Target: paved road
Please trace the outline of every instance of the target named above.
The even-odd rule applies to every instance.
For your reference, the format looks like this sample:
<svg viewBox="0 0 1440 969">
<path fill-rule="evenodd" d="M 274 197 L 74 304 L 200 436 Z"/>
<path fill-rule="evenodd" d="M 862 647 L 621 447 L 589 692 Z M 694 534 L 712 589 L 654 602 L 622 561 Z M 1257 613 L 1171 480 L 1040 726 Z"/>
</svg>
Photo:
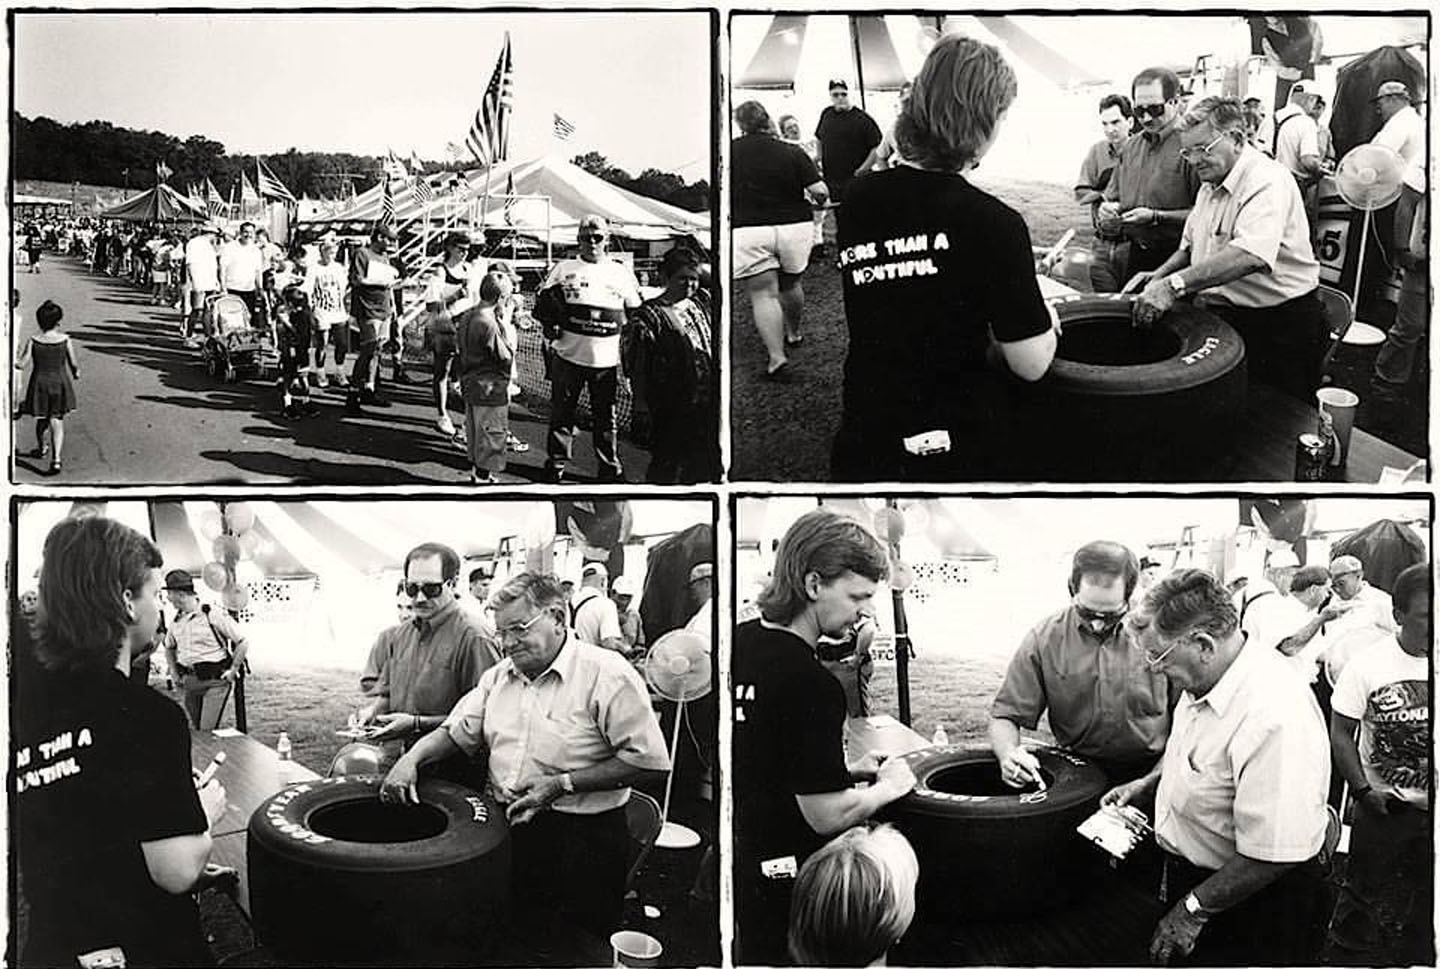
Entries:
<svg viewBox="0 0 1440 969">
<path fill-rule="evenodd" d="M 67 419 L 63 474 L 45 478 L 41 460 L 15 458 L 16 482 L 103 484 L 213 484 L 280 483 L 370 485 L 469 484 L 469 458 L 435 431 L 428 385 L 388 386 L 392 406 L 351 419 L 343 415 L 343 395 L 333 391 L 315 391 L 321 415 L 293 422 L 282 418 L 274 382 L 254 380 L 227 385 L 206 375 L 198 351 L 186 349 L 179 338 L 178 311 L 150 305 L 148 296 L 125 281 L 89 274 L 76 259 L 47 254 L 39 274 L 18 270 L 14 278 L 23 318 L 20 340 L 35 332 L 34 311 L 46 298 L 56 301 L 66 311 L 62 328 L 74 339 L 81 372 L 78 410 Z M 504 483 L 523 483 L 541 479 L 546 423 L 519 405 L 512 409 L 512 429 L 532 446 L 529 453 L 512 456 Z M 593 480 L 596 469 L 588 432 L 580 432 L 572 468 L 578 481 Z M 622 440 L 622 458 L 631 481 L 642 481 L 649 454 Z M 23 417 L 14 431 L 17 453 L 34 447 L 33 421 Z"/>
</svg>

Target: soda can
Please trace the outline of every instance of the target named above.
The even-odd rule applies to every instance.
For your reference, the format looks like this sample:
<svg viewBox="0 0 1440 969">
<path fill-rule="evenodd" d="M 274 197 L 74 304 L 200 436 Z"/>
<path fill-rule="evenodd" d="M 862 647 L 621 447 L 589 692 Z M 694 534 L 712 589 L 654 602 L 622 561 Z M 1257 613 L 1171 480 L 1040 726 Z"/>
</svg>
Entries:
<svg viewBox="0 0 1440 969">
<path fill-rule="evenodd" d="M 1327 480 L 1330 456 L 1330 444 L 1317 434 L 1307 433 L 1299 435 L 1295 453 L 1295 463 L 1294 480 L 1298 482 L 1317 482 Z"/>
</svg>

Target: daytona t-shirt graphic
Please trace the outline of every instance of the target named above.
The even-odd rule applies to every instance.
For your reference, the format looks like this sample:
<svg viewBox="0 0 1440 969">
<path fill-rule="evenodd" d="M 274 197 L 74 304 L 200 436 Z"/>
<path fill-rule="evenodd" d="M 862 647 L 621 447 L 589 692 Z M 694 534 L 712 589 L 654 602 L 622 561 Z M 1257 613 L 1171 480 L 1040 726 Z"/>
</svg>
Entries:
<svg viewBox="0 0 1440 969">
<path fill-rule="evenodd" d="M 1390 682 L 1371 693 L 1368 699 L 1365 719 L 1371 726 L 1369 760 L 1373 770 L 1385 783 L 1399 788 L 1428 789 L 1430 744 L 1428 684 L 1421 681 Z"/>
</svg>

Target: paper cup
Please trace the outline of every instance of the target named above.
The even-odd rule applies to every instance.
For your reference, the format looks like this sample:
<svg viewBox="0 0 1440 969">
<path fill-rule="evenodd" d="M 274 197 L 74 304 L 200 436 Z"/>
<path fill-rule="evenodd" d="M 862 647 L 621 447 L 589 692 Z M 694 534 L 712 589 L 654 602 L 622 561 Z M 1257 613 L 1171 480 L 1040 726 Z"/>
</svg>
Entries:
<svg viewBox="0 0 1440 969">
<path fill-rule="evenodd" d="M 632 969 L 643 969 L 659 966 L 659 960 L 663 950 L 661 943 L 651 936 L 641 932 L 630 930 L 624 930 L 613 933 L 610 939 L 613 951 L 613 969 L 625 967 Z"/>
<path fill-rule="evenodd" d="M 1316 395 L 1320 410 L 1330 414 L 1339 441 L 1342 463 L 1347 459 L 1356 410 L 1359 402 L 1359 396 L 1347 389 L 1335 387 L 1325 387 L 1317 391 Z"/>
</svg>

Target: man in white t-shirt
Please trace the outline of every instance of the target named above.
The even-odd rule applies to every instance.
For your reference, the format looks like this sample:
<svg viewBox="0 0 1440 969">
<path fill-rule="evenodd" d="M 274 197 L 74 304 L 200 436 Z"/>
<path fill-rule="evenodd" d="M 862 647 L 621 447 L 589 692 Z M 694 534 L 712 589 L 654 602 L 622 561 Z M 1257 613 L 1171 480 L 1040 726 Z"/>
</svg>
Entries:
<svg viewBox="0 0 1440 969">
<path fill-rule="evenodd" d="M 186 244 L 184 257 L 186 278 L 190 300 L 188 316 L 182 326 L 182 334 L 187 346 L 196 347 L 200 341 L 194 334 L 209 322 L 205 318 L 205 301 L 220 290 L 216 241 L 219 231 L 218 224 L 208 223 Z"/>
<path fill-rule="evenodd" d="M 266 266 L 263 253 L 255 241 L 255 225 L 248 221 L 241 224 L 237 240 L 225 243 L 220 250 L 220 284 L 227 294 L 237 296 L 245 302 L 253 323 L 259 319 L 262 313 L 263 273 Z"/>
<path fill-rule="evenodd" d="M 626 654 L 628 649 L 620 624 L 617 606 L 607 594 L 608 570 L 602 563 L 589 563 L 583 569 L 580 587 L 576 589 L 571 599 L 571 626 L 582 641 Z"/>
<path fill-rule="evenodd" d="M 1332 560 L 1329 567 L 1336 600 L 1333 604 L 1344 610 L 1334 621 L 1325 625 L 1324 633 L 1329 644 L 1325 652 L 1327 677 L 1332 686 L 1338 683 L 1345 667 L 1351 660 L 1376 646 L 1392 640 L 1397 631 L 1390 595 L 1364 581 L 1363 564 L 1355 556 L 1341 555 Z"/>
<path fill-rule="evenodd" d="M 1330 734 L 1335 763 L 1351 789 L 1354 805 L 1346 876 L 1330 927 L 1330 943 L 1338 949 L 1336 964 L 1379 965 L 1434 964 L 1433 921 L 1430 688 L 1433 644 L 1430 619 L 1431 577 L 1427 563 L 1404 569 L 1394 584 L 1395 617 L 1399 626 L 1397 637 L 1357 658 L 1347 666 L 1334 692 Z"/>
<path fill-rule="evenodd" d="M 1424 122 L 1411 104 L 1410 92 L 1403 82 L 1394 80 L 1381 83 L 1372 102 L 1384 123 L 1370 143 L 1387 146 L 1398 153 L 1404 162 L 1402 196 L 1396 204 L 1394 222 L 1394 260 L 1401 268 L 1401 290 L 1394 321 L 1377 356 L 1372 377 L 1372 397 L 1382 403 L 1399 403 L 1413 375 L 1416 352 L 1428 330 L 1429 298 L 1426 178 L 1426 135 Z"/>
<path fill-rule="evenodd" d="M 624 476 L 618 451 L 615 406 L 619 377 L 620 332 L 628 312 L 641 304 L 638 281 L 628 267 L 603 255 L 610 228 L 603 216 L 587 215 L 581 219 L 578 232 L 580 258 L 561 260 L 551 271 L 538 292 L 534 314 L 545 327 L 551 385 L 551 412 L 547 444 L 546 470 L 554 483 L 562 482 L 573 452 L 576 412 L 581 391 L 588 386 L 595 449 L 601 483 L 623 482 Z"/>
<path fill-rule="evenodd" d="M 338 241 L 334 233 L 327 233 L 318 241 L 318 260 L 307 268 L 302 288 L 310 302 L 315 328 L 313 336 L 314 357 L 317 382 L 322 388 L 329 385 L 332 374 L 338 379 L 348 351 L 348 316 L 346 297 L 348 286 L 348 270 L 335 259 Z M 332 359 L 326 359 L 327 346 L 333 347 Z"/>
<path fill-rule="evenodd" d="M 1242 592 L 1239 608 L 1241 628 L 1247 637 L 1247 647 L 1257 645 L 1265 649 L 1275 649 L 1284 638 L 1296 630 L 1304 622 L 1304 607 L 1288 594 L 1292 578 L 1299 567 L 1298 557 L 1289 549 L 1281 549 L 1270 553 L 1264 575 L 1251 580 Z"/>
</svg>

